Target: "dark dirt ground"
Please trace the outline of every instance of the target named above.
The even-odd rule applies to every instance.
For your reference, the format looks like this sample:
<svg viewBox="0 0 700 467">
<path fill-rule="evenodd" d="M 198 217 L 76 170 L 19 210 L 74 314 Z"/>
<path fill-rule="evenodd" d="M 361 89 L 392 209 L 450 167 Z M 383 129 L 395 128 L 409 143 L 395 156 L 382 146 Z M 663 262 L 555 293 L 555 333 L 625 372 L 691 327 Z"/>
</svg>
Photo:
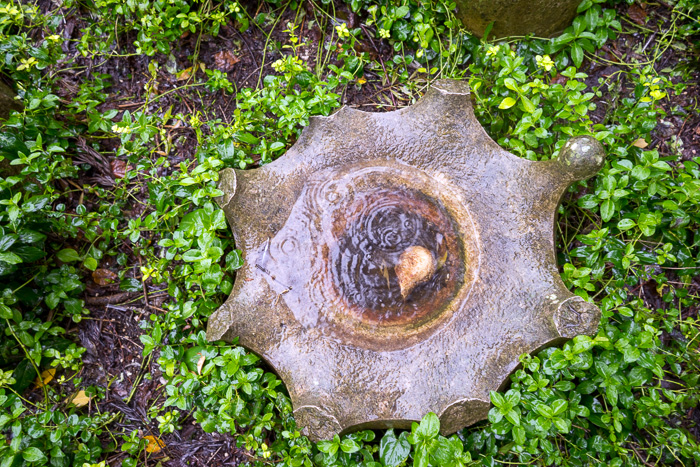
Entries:
<svg viewBox="0 0 700 467">
<path fill-rule="evenodd" d="M 103 286 L 89 282 L 84 296 L 92 317 L 69 329 L 86 349 L 82 376 L 85 384 L 106 387 L 106 396 L 99 406 L 100 411 L 120 412 L 124 414 L 115 429 L 139 430 L 145 435 L 158 435 L 156 424 L 147 422 L 147 409 L 163 398 L 164 381 L 154 358 L 142 361 L 139 322 L 151 313 L 163 313 L 162 302 L 167 299 L 167 293 L 154 286 L 147 287 L 146 294 L 120 292 L 117 285 Z M 62 72 L 62 99 L 69 102 L 77 92 L 81 82 L 95 72 L 110 75 L 112 86 L 105 90 L 109 97 L 100 110 L 114 109 L 136 111 L 144 105 L 144 86 L 150 79 L 148 63 L 154 59 L 162 65 L 157 80 L 158 91 L 163 93 L 184 84 L 165 71 L 166 55 L 111 58 L 105 62 L 83 58 L 72 45 L 67 47 L 65 63 L 74 69 Z M 257 86 L 260 76 L 273 73 L 270 64 L 281 55 L 275 51 L 268 51 L 263 65 L 265 38 L 259 29 L 253 27 L 241 34 L 230 24 L 222 27 L 218 37 L 201 37 L 197 59 L 208 67 L 223 70 L 238 89 Z M 179 431 L 162 437 L 166 448 L 144 461 L 144 465 L 183 466 L 239 465 L 247 459 L 247 452 L 236 447 L 232 436 L 206 433 L 188 417 Z M 700 87 L 696 83 L 679 96 L 670 95 L 667 104 L 668 117 L 659 122 L 650 146 L 667 155 L 673 138 L 682 142 L 684 160 L 700 156 L 700 113 L 696 111 L 683 114 L 673 109 L 699 105 Z M 172 113 L 192 114 L 197 109 L 207 113 L 208 117 L 230 121 L 235 105 L 235 95 L 188 89 L 172 92 L 149 107 L 148 112 L 161 112 L 172 106 Z M 368 82 L 361 90 L 347 89 L 342 100 L 345 104 L 368 110 L 389 111 L 409 104 L 407 96 L 403 98 L 400 90 L 376 75 L 367 74 Z M 600 57 L 615 62 L 641 56 L 639 50 L 651 50 L 664 31 L 653 21 L 646 21 L 646 27 L 656 30 L 649 36 L 641 33 L 623 34 L 599 51 Z M 93 168 L 81 181 L 109 186 L 116 168 L 109 153 L 116 148 L 116 142 L 102 142 L 103 153 L 98 153 L 83 144 L 81 158 L 91 161 Z M 171 167 L 194 156 L 197 138 L 191 128 L 170 128 L 175 148 L 170 154 Z M 174 50 L 177 70 L 182 70 L 192 65 L 198 39 L 196 35 L 184 34 Z M 90 17 L 84 11 L 64 11 L 63 35 L 67 39 L 80 40 L 80 30 L 89 24 Z M 388 44 L 365 35 L 359 46 L 380 62 L 390 60 L 394 52 Z M 589 86 L 597 86 L 599 77 L 612 76 L 620 67 L 602 62 L 586 61 L 582 70 L 590 75 Z M 298 31 L 302 41 L 309 38 L 309 62 L 315 59 L 321 31 L 305 22 Z M 669 47 L 657 62 L 658 69 L 675 67 L 686 56 Z M 650 308 L 662 305 L 654 283 L 646 283 L 633 293 L 642 294 Z M 659 5 L 646 7 L 643 12 L 647 18 L 669 18 L 669 8 Z M 351 26 L 359 26 L 362 19 L 350 13 L 344 4 L 336 3 L 338 17 L 348 20 Z M 277 40 L 285 41 L 284 24 L 295 18 L 291 12 L 285 15 L 271 35 Z M 625 4 L 619 12 L 632 23 L 639 19 L 640 12 L 630 11 Z M 130 256 L 129 268 L 138 271 L 139 259 L 125 245 L 121 249 Z M 604 118 L 606 107 L 604 96 L 593 116 L 598 122 Z M 119 465 L 124 455 L 117 451 L 107 458 L 107 465 Z M 145 200 L 148 194 L 144 184 L 133 193 Z M 687 416 L 700 425 L 700 411 L 691 411 Z M 685 66 L 695 67 L 695 76 L 699 80 L 697 56 Z M 266 7 L 250 1 L 248 7 L 252 12 Z M 310 18 L 315 7 L 309 2 L 304 6 Z M 122 37 L 123 44 L 132 44 L 136 37 Z M 633 92 L 628 83 L 622 82 L 623 93 Z M 700 280 L 695 278 L 695 294 L 700 290 Z M 134 52 L 134 45 L 127 45 L 126 50 Z M 151 373 L 152 379 L 143 379 L 145 373 Z M 692 308 L 685 313 L 698 314 Z"/>
</svg>

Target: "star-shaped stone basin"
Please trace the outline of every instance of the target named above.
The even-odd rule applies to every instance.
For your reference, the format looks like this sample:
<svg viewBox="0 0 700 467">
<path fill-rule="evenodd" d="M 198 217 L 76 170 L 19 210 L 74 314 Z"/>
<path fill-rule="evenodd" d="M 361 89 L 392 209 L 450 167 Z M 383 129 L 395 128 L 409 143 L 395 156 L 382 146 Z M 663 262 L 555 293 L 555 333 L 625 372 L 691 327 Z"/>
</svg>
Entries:
<svg viewBox="0 0 700 467">
<path fill-rule="evenodd" d="M 575 336 L 597 332 L 600 309 L 569 292 L 560 278 L 555 259 L 554 226 L 557 206 L 568 185 L 596 174 L 605 161 L 603 148 L 592 136 L 569 139 L 555 160 L 536 162 L 521 159 L 503 150 L 487 135 L 474 116 L 466 82 L 438 80 L 417 104 L 394 112 L 368 113 L 345 107 L 329 117 L 312 117 L 296 144 L 277 161 L 251 171 L 226 170 L 221 173 L 222 205 L 245 260 L 230 297 L 209 321 L 208 339 L 230 341 L 239 335 L 241 344 L 262 356 L 287 384 L 298 426 L 315 441 L 358 428 L 405 428 L 432 410 L 440 416 L 442 433 L 448 434 L 487 417 L 490 391 L 504 387 L 520 356 Z"/>
</svg>

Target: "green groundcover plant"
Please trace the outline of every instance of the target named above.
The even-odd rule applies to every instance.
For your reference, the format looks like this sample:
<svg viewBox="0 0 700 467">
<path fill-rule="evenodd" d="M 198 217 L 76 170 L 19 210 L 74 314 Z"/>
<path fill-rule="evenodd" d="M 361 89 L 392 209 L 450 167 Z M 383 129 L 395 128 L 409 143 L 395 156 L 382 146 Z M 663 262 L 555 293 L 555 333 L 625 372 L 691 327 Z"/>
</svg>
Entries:
<svg viewBox="0 0 700 467">
<path fill-rule="evenodd" d="M 64 1 L 61 6 L 2 0 L 0 6 L 0 71 L 13 82 L 23 108 L 1 124 L 0 151 L 0 467 L 42 466 L 158 465 L 172 434 L 193 421 L 205 432 L 231 435 L 251 465 L 319 466 L 450 466 L 520 464 L 579 466 L 598 465 L 696 465 L 700 460 L 691 414 L 698 404 L 699 345 L 697 272 L 700 247 L 700 160 L 683 157 L 683 141 L 676 137 L 652 145 L 653 131 L 670 116 L 690 117 L 698 103 L 678 105 L 673 98 L 692 86 L 692 58 L 681 58 L 675 66 L 660 69 L 659 60 L 670 47 L 684 57 L 698 44 L 700 7 L 693 0 L 666 1 L 664 30 L 641 59 L 615 62 L 616 71 L 595 79 L 581 65 L 606 59 L 598 51 L 624 33 L 653 34 L 624 17 L 625 3 L 584 0 L 572 25 L 555 39 L 479 40 L 461 29 L 450 1 L 349 0 L 313 2 L 313 15 L 301 2 L 277 0 L 254 6 L 236 1 L 128 0 Z M 437 415 L 429 413 L 409 431 L 361 431 L 313 444 L 295 426 L 290 399 L 280 380 L 256 356 L 234 343 L 205 341 L 206 320 L 229 293 L 242 259 L 216 201 L 218 172 L 225 167 L 252 168 L 283 156 L 312 116 L 332 114 L 350 91 L 361 92 L 374 82 L 384 90 L 382 106 L 410 105 L 437 77 L 469 80 L 478 119 L 501 146 L 521 157 L 538 161 L 555 157 L 567 138 L 588 133 L 604 143 L 609 157 L 597 177 L 570 188 L 559 211 L 557 254 L 564 282 L 575 293 L 598 304 L 604 313 L 597 336 L 581 336 L 535 355 L 523 355 L 506 392 L 492 392 L 488 421 L 448 437 L 440 435 Z M 163 377 L 162 390 L 144 411 L 144 429 L 123 428 L 123 414 L 100 405 L 111 385 L 85 384 L 83 354 L 75 330 L 92 318 L 85 301 L 86 282 L 100 272 L 106 260 L 119 267 L 111 278 L 123 292 L 139 292 L 155 285 L 168 295 L 162 310 L 149 307 L 140 320 L 142 351 L 138 381 L 124 403 L 131 404 L 138 382 Z M 258 85 L 240 89 L 225 73 L 199 65 L 200 45 L 230 27 L 239 34 L 256 29 L 266 41 Z M 138 98 L 144 105 L 125 108 L 115 104 L 115 79 L 101 67 L 146 57 L 146 83 Z M 177 113 L 162 101 L 175 93 L 216 94 L 236 102 L 228 119 L 203 107 Z M 197 37 L 189 69 L 173 69 L 178 40 L 189 34 Z M 193 156 L 183 161 L 167 131 L 186 127 L 194 142 Z M 305 20 L 323 32 L 318 53 L 312 61 L 304 55 L 310 40 L 302 33 Z M 109 183 L 85 182 L 101 165 L 93 153 L 110 155 Z M 64 73 L 80 76 L 72 99 L 63 99 Z M 69 41 L 64 18 L 70 10 L 84 16 Z M 175 76 L 176 87 L 165 92 L 157 87 L 164 74 Z M 341 7 L 360 18 L 360 27 L 338 18 Z M 366 44 L 382 45 L 389 59 L 368 51 Z"/>
</svg>

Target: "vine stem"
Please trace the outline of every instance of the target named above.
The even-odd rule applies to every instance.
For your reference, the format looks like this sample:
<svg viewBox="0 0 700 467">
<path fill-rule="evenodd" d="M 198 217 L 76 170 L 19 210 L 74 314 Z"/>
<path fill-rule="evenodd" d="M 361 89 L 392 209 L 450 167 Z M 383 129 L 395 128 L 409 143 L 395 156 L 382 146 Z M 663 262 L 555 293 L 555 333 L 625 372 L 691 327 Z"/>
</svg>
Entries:
<svg viewBox="0 0 700 467">
<path fill-rule="evenodd" d="M 37 376 L 41 381 L 41 373 L 26 347 L 19 338 L 15 332 L 13 327 L 9 320 L 5 318 L 7 325 L 15 339 L 19 343 L 23 350 L 26 356 L 36 371 Z M 45 385 L 42 384 L 42 389 L 44 393 L 45 402 L 47 409 L 49 404 L 49 399 L 48 392 Z"/>
</svg>

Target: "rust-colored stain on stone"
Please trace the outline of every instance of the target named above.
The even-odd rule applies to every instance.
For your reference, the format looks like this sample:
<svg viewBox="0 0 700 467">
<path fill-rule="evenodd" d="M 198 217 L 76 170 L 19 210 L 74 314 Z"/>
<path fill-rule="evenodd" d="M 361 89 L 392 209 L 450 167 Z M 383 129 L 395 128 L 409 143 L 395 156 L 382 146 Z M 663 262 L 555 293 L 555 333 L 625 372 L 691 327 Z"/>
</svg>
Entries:
<svg viewBox="0 0 700 467">
<path fill-rule="evenodd" d="M 579 334 L 595 334 L 601 316 L 598 308 L 571 294 L 560 279 L 555 260 L 554 221 L 559 199 L 570 184 L 593 175 L 604 165 L 603 147 L 592 137 L 575 137 L 563 147 L 557 159 L 538 163 L 521 159 L 501 149 L 484 131 L 473 115 L 466 82 L 438 80 L 417 104 L 391 113 L 366 113 L 345 107 L 330 117 L 314 117 L 297 142 L 282 159 L 251 171 L 224 170 L 219 183 L 224 195 L 219 199 L 246 260 L 228 300 L 209 320 L 208 339 L 239 340 L 273 366 L 288 387 L 297 421 L 305 434 L 316 440 L 356 428 L 405 428 L 431 410 L 439 415 L 445 435 L 487 417 L 490 391 L 500 388 L 517 365 L 519 355 Z"/>
</svg>

